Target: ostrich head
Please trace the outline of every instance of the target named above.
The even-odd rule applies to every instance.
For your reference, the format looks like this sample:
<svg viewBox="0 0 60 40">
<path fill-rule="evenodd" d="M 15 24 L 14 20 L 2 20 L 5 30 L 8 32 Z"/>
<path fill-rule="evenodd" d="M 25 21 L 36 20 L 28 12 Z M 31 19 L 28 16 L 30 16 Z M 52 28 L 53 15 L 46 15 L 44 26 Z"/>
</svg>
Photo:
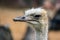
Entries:
<svg viewBox="0 0 60 40">
<path fill-rule="evenodd" d="M 25 11 L 25 15 L 24 16 L 20 16 L 13 19 L 15 21 L 26 22 L 33 25 L 38 26 L 41 26 L 43 22 L 44 22 L 43 19 L 44 21 L 43 17 L 47 15 L 45 15 L 46 13 L 47 12 L 43 9 L 41 8 L 37 8 L 35 9 L 33 8 Z M 36 28 L 39 29 L 39 27 Z M 38 24 L 39 25 L 37 25 L 37 24 Z M 41 24 L 41 25 L 40 25 L 40 24 Z"/>
<path fill-rule="evenodd" d="M 46 14 L 46 11 L 45 10 L 40 8 L 36 8 L 36 9 L 33 8 L 25 11 L 25 15 L 24 16 L 20 16 L 13 19 L 14 21 L 27 22 L 31 22 L 34 24 L 38 22 L 40 20 L 41 20 L 42 15 L 45 11 Z M 33 23 L 33 22 L 34 22 L 35 23 Z"/>
</svg>

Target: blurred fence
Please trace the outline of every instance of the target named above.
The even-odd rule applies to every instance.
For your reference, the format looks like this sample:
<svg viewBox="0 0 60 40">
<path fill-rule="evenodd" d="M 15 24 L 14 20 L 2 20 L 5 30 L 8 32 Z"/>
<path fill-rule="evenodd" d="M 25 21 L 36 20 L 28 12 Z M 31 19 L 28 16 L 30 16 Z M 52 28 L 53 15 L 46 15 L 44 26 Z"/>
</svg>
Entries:
<svg viewBox="0 0 60 40">
<path fill-rule="evenodd" d="M 2 5 L 9 6 L 20 7 L 27 7 L 38 6 L 42 4 L 43 0 L 0 0 L 0 4 Z"/>
</svg>

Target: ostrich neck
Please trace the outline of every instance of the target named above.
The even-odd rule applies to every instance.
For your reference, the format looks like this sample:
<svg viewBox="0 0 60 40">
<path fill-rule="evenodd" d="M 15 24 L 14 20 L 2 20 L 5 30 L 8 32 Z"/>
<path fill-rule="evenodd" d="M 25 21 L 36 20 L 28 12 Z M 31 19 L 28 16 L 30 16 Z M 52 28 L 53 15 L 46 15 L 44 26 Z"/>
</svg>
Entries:
<svg viewBox="0 0 60 40">
<path fill-rule="evenodd" d="M 46 32 L 42 32 L 36 31 L 36 40 L 47 40 L 47 33 Z"/>
<path fill-rule="evenodd" d="M 36 40 L 40 40 L 40 32 L 36 31 Z"/>
<path fill-rule="evenodd" d="M 41 31 L 34 30 L 36 31 L 36 40 L 48 40 L 48 28 L 46 27 L 41 28 Z"/>
<path fill-rule="evenodd" d="M 37 25 L 34 25 L 34 26 L 30 24 L 29 26 L 34 28 L 32 29 L 35 29 L 35 33 L 36 37 L 35 35 L 35 40 L 48 40 L 48 29 L 47 25 L 39 29 L 42 29 L 40 31 L 36 30 L 36 27 L 40 28 L 39 27 L 41 26 Z"/>
</svg>

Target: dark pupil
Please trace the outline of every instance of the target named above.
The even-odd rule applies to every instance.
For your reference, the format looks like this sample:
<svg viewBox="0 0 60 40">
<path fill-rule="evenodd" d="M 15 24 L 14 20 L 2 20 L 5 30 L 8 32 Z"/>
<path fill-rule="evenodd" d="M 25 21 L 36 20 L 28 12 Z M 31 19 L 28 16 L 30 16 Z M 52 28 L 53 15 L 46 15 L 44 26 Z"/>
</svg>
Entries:
<svg viewBox="0 0 60 40">
<path fill-rule="evenodd" d="M 42 16 L 40 15 L 35 15 L 36 18 L 37 16 L 37 18 Z"/>
</svg>

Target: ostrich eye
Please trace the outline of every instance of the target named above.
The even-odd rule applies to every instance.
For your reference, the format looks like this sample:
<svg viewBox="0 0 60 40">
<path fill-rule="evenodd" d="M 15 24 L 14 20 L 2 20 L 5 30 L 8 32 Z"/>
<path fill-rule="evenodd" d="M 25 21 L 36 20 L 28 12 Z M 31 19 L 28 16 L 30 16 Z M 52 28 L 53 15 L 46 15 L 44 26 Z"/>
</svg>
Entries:
<svg viewBox="0 0 60 40">
<path fill-rule="evenodd" d="M 41 15 L 36 15 L 33 17 L 37 18 L 42 16 Z"/>
<path fill-rule="evenodd" d="M 40 15 L 35 15 L 34 18 L 36 19 L 38 19 L 42 16 Z"/>
</svg>

